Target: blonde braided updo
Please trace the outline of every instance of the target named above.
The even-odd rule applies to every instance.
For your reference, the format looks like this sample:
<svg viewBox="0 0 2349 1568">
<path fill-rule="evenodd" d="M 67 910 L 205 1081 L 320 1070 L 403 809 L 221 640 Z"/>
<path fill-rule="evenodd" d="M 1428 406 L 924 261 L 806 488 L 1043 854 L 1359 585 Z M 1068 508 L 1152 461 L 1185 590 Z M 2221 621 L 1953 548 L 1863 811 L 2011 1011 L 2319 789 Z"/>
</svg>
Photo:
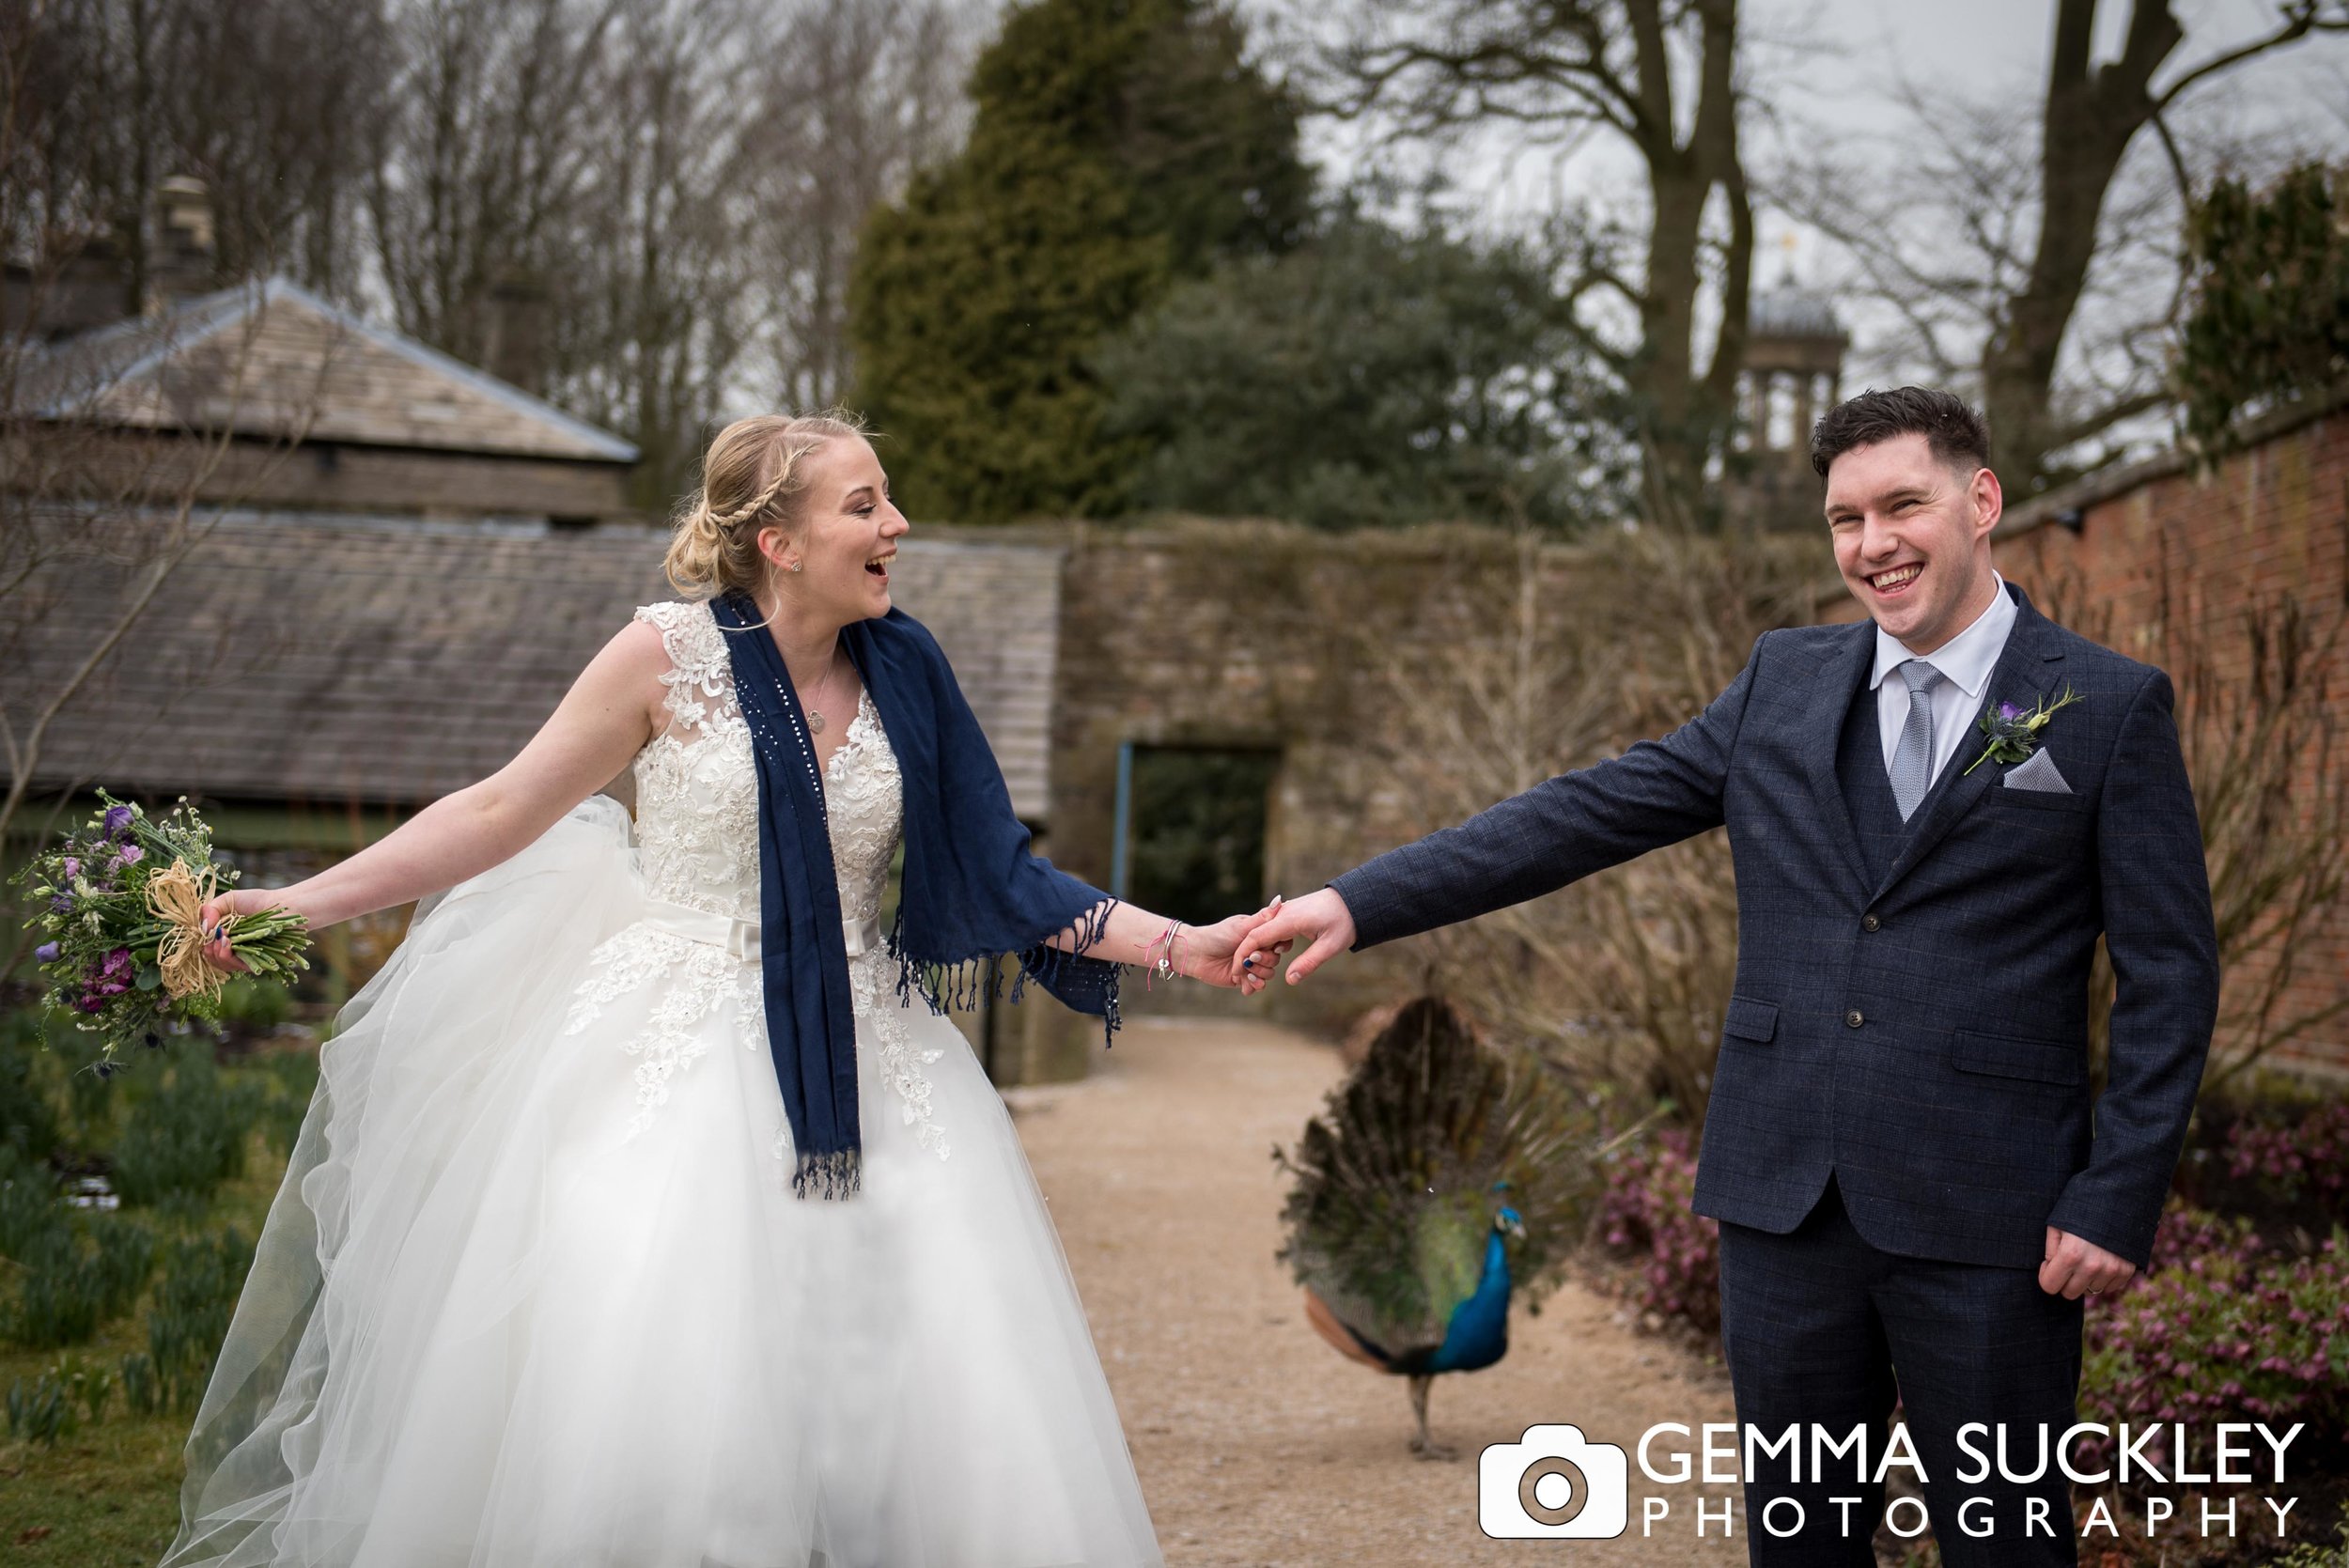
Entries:
<svg viewBox="0 0 2349 1568">
<path fill-rule="evenodd" d="M 793 528 L 798 521 L 796 502 L 807 488 L 808 458 L 833 439 L 864 437 L 863 422 L 853 413 L 837 409 L 812 415 L 763 414 L 737 420 L 724 427 L 711 443 L 704 459 L 702 487 L 679 507 L 664 562 L 665 575 L 679 593 L 692 599 L 707 599 L 735 589 L 755 594 L 770 571 L 756 544 L 760 531 L 770 527 Z"/>
</svg>

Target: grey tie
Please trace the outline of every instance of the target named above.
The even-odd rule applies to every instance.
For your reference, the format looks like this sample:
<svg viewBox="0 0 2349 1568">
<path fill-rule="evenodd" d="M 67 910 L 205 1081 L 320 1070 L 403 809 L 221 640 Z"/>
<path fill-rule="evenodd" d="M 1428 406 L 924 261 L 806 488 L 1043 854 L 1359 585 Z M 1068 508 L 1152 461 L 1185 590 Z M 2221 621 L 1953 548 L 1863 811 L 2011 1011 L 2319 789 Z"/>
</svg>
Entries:
<svg viewBox="0 0 2349 1568">
<path fill-rule="evenodd" d="M 1926 795 L 1932 783 L 1934 747 L 1932 692 L 1945 678 L 1939 671 L 1921 659 L 1911 659 L 1897 667 L 1909 691 L 1909 708 L 1890 768 L 1890 784 L 1901 816 L 1906 822 Z"/>
</svg>

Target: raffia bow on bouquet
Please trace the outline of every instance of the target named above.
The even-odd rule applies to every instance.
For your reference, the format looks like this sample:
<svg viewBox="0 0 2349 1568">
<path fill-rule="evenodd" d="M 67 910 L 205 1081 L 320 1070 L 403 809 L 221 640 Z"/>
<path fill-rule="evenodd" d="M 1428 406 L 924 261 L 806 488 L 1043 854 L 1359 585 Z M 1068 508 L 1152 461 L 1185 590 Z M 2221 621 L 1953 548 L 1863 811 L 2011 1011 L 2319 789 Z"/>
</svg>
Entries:
<svg viewBox="0 0 2349 1568">
<path fill-rule="evenodd" d="M 218 1018 L 227 973 L 206 957 L 201 911 L 206 901 L 235 882 L 237 872 L 213 861 L 210 829 L 184 800 L 162 818 L 149 818 L 138 805 L 119 802 L 101 791 L 102 809 L 85 829 L 38 855 L 18 878 L 33 914 L 25 924 L 42 939 L 34 955 L 49 986 L 50 1005 L 73 1016 L 76 1031 L 96 1040 L 96 1071 L 109 1075 L 132 1048 L 157 1046 L 193 1021 Z M 274 908 L 226 918 L 221 935 L 257 982 L 283 986 L 306 966 L 306 921 L 297 913 Z"/>
</svg>

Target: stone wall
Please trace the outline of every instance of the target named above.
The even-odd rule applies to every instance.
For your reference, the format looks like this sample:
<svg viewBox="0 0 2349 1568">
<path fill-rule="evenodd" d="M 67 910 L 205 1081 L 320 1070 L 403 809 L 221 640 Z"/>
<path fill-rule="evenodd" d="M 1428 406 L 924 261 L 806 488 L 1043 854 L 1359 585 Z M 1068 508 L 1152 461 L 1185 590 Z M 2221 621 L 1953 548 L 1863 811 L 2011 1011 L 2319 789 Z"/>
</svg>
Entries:
<svg viewBox="0 0 2349 1568">
<path fill-rule="evenodd" d="M 1441 660 L 1446 642 L 1460 635 L 1459 607 L 1438 590 L 1464 556 L 1497 555 L 1503 541 L 1461 535 L 1325 536 L 1273 527 L 1196 523 L 1143 533 L 1080 532 L 1067 560 L 1059 675 L 1054 707 L 1051 851 L 1057 862 L 1103 886 L 1111 878 L 1118 753 L 1122 744 L 1268 748 L 1282 754 L 1268 815 L 1266 893 L 1303 893 L 1410 833 L 1358 745 L 1379 722 L 1383 681 L 1366 678 L 1356 644 L 1370 626 L 1406 659 Z M 1326 1026 L 1344 1019 L 1394 984 L 1392 961 L 1340 963 L 1305 990 L 1277 985 L 1263 1004 L 1281 1018 Z M 1137 998 L 1137 1009 L 1214 1003 L 1186 988 Z"/>
<path fill-rule="evenodd" d="M 1274 749 L 1281 756 L 1268 810 L 1265 893 L 1304 893 L 1373 855 L 1466 815 L 1553 771 L 1559 746 L 1581 762 L 1548 713 L 1536 714 L 1523 768 L 1515 780 L 1490 753 L 1511 722 L 1483 705 L 1471 670 L 1493 668 L 1520 629 L 1511 616 L 1530 576 L 1540 629 L 1522 652 L 1544 668 L 1602 648 L 1610 749 L 1687 718 L 1695 703 L 1657 695 L 1681 679 L 1673 626 L 1688 610 L 1681 592 L 1653 580 L 1636 550 L 1613 544 L 1526 547 L 1501 529 L 1452 528 L 1333 536 L 1268 524 L 1180 521 L 1144 529 L 1069 529 L 1053 717 L 1050 856 L 1078 876 L 1110 886 L 1121 744 Z M 1129 989 L 1129 1012 L 1247 1010 L 1329 1033 L 1342 1032 L 1365 1010 L 1429 982 L 1431 944 L 1417 938 L 1339 961 L 1296 991 L 1279 983 L 1253 1003 L 1190 985 Z M 1023 1076 L 1067 1077 L 1099 1043 L 1062 1030 L 1057 1009 L 1022 1009 Z M 1411 782 L 1452 774 L 1459 792 L 1439 800 Z M 1408 754 L 1432 738 L 1459 755 Z"/>
</svg>

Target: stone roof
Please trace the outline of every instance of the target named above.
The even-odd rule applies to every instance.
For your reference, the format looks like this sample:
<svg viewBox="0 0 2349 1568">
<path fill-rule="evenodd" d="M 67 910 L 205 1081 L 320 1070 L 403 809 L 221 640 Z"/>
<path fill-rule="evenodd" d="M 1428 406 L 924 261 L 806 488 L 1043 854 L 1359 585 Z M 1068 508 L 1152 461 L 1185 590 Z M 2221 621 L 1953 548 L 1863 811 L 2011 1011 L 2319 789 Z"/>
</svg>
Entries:
<svg viewBox="0 0 2349 1568">
<path fill-rule="evenodd" d="M 905 538 L 893 575 L 892 600 L 930 629 L 941 644 L 1003 770 L 1015 810 L 1023 820 L 1039 825 L 1049 816 L 1050 729 L 1061 621 L 1062 567 L 1066 547 L 1050 544 L 927 538 L 916 534 Z"/>
<path fill-rule="evenodd" d="M 1749 331 L 1752 335 L 1843 341 L 1846 335 L 1830 299 L 1827 295 L 1797 287 L 1790 275 L 1774 287 L 1757 291 L 1750 298 Z"/>
<path fill-rule="evenodd" d="M 43 353 L 31 373 L 32 405 L 43 416 L 150 429 L 233 430 L 243 435 L 625 464 L 639 456 L 635 446 L 478 369 L 397 333 L 370 324 L 282 277 L 189 300 L 162 317 L 133 318 L 71 338 Z"/>
<path fill-rule="evenodd" d="M 222 518 L 131 631 L 118 654 L 50 728 L 36 784 L 257 801 L 420 805 L 487 776 L 510 759 L 548 717 L 583 667 L 640 604 L 676 597 L 660 573 L 663 536 L 649 530 L 506 530 L 333 514 L 274 513 Z M 1017 812 L 1033 823 L 1046 816 L 1050 698 L 1057 649 L 1060 551 L 1044 546 L 907 540 L 899 557 L 896 600 L 937 633 L 1003 766 Z M 33 584 L 28 613 L 8 638 L 26 676 L 0 675 L 0 698 L 18 715 L 59 685 L 130 589 L 132 568 L 94 568 L 81 559 L 72 577 Z"/>
</svg>

